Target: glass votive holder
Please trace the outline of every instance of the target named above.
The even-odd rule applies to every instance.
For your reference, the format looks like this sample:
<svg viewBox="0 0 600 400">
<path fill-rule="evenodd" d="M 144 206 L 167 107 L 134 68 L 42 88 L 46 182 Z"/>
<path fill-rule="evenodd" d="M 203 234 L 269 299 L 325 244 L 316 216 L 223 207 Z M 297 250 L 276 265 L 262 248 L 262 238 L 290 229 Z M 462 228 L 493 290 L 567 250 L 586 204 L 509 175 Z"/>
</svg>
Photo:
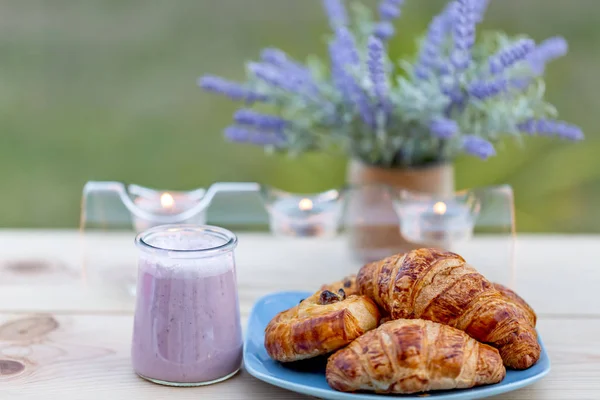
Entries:
<svg viewBox="0 0 600 400">
<path fill-rule="evenodd" d="M 171 223 L 180 223 L 200 225 L 206 223 L 206 207 L 199 206 L 206 193 L 205 189 L 198 189 L 190 191 L 162 191 L 146 188 L 136 185 L 129 185 L 128 191 L 136 208 L 132 214 L 133 226 L 136 232 L 141 232 L 156 226 Z M 190 210 L 197 210 L 190 212 Z"/>
<path fill-rule="evenodd" d="M 480 201 L 470 192 L 460 192 L 450 197 L 440 198 L 428 195 L 406 191 L 399 191 L 393 204 L 400 220 L 400 230 L 403 237 L 409 241 L 429 246 L 450 249 L 454 243 L 468 240 L 472 237 L 476 221 L 480 208 Z"/>
<path fill-rule="evenodd" d="M 237 240 L 236 236 L 228 230 L 211 226 L 179 225 L 163 225 L 140 233 L 135 241 L 139 254 L 137 296 L 132 344 L 132 362 L 135 372 L 143 378 L 156 383 L 174 386 L 200 386 L 219 382 L 232 376 L 241 368 L 242 356 L 242 337 L 234 256 Z"/>
<path fill-rule="evenodd" d="M 331 237 L 336 235 L 338 231 L 343 207 L 343 199 L 342 192 L 338 190 L 331 190 L 314 194 L 294 194 L 268 187 L 263 187 L 263 194 L 266 208 L 269 215 L 269 224 L 272 233 L 279 236 L 300 237 Z"/>
</svg>

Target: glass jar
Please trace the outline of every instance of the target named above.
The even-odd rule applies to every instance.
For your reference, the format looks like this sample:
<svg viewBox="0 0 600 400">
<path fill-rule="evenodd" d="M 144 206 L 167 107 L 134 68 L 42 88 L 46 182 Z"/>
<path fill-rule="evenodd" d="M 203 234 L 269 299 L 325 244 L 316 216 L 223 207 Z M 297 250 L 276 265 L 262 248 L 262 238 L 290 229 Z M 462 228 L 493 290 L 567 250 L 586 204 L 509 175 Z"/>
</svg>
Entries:
<svg viewBox="0 0 600 400">
<path fill-rule="evenodd" d="M 138 234 L 135 241 L 139 254 L 137 297 L 132 344 L 132 362 L 135 372 L 142 377 L 156 383 L 175 386 L 198 386 L 219 382 L 232 376 L 239 370 L 242 360 L 242 339 L 234 256 L 237 239 L 230 231 L 218 227 L 187 225 L 162 225 Z"/>
</svg>

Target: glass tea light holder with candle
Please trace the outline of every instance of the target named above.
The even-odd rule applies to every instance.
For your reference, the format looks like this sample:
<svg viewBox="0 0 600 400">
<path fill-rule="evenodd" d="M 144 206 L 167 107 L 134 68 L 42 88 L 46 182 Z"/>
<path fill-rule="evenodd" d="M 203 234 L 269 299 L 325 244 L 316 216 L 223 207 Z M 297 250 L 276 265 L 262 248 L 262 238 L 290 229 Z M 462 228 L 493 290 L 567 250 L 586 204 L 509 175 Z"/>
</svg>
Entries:
<svg viewBox="0 0 600 400">
<path fill-rule="evenodd" d="M 234 255 L 237 239 L 235 235 L 226 229 L 212 226 L 188 225 L 163 225 L 142 232 L 134 239 L 139 252 L 138 265 L 137 295 L 131 353 L 133 368 L 139 376 L 156 383 L 174 386 L 200 386 L 222 381 L 234 375 L 241 368 L 242 356 L 242 337 Z"/>
<path fill-rule="evenodd" d="M 516 272 L 515 263 L 515 248 L 516 232 L 514 214 L 514 197 L 511 186 L 501 185 L 460 191 L 451 196 L 439 197 L 401 190 L 394 192 L 394 205 L 399 219 L 400 233 L 407 240 L 413 243 L 415 247 L 434 247 L 455 252 L 459 254 L 492 281 L 512 286 Z M 475 236 L 477 241 L 471 240 Z"/>
<path fill-rule="evenodd" d="M 171 216 L 183 213 L 198 206 L 206 194 L 206 190 L 202 188 L 186 192 L 166 190 L 156 190 L 147 188 L 137 185 L 129 185 L 128 190 L 129 194 L 132 198 L 135 205 L 140 209 L 152 214 L 152 218 L 144 218 L 133 213 L 133 226 L 136 231 L 140 232 L 161 224 L 155 216 Z M 206 221 L 206 208 L 202 208 L 182 222 L 190 224 L 204 224 Z"/>
<path fill-rule="evenodd" d="M 472 237 L 476 220 L 480 210 L 480 201 L 472 192 L 461 192 L 449 197 L 437 197 L 406 191 L 399 191 L 395 206 L 398 215 L 400 219 L 400 231 L 404 238 L 415 243 L 422 243 L 432 247 L 437 247 L 450 249 L 454 243 L 468 240 Z"/>
<path fill-rule="evenodd" d="M 269 215 L 269 224 L 271 232 L 277 236 L 300 237 L 334 237 L 338 232 L 343 209 L 343 190 L 330 190 L 325 192 L 313 194 L 295 194 L 264 186 L 262 191 L 266 208 Z"/>
</svg>

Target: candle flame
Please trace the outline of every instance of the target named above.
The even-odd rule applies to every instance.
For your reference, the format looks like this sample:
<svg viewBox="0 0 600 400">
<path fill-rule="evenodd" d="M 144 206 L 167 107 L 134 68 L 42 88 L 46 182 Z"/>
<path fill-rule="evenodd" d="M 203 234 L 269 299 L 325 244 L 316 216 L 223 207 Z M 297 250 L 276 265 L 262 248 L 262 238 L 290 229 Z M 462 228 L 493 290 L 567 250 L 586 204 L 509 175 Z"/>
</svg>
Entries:
<svg viewBox="0 0 600 400">
<path fill-rule="evenodd" d="M 443 202 L 436 202 L 433 207 L 433 211 L 435 214 L 442 215 L 446 213 L 447 209 L 447 207 L 445 203 Z"/>
<path fill-rule="evenodd" d="M 174 199 L 172 195 L 170 193 L 166 192 L 160 196 L 160 202 L 162 207 L 165 208 L 169 208 L 173 207 L 174 203 Z"/>
<path fill-rule="evenodd" d="M 311 199 L 306 198 L 301 200 L 300 199 L 299 206 L 300 210 L 305 211 L 311 210 L 313 207 L 313 203 Z"/>
</svg>

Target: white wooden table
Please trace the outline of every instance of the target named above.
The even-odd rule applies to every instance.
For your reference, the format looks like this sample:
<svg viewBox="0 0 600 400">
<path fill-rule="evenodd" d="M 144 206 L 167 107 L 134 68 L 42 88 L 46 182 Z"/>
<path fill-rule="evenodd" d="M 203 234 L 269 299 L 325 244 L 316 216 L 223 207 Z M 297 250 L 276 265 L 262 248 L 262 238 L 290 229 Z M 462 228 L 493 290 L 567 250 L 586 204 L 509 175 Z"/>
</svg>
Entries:
<svg viewBox="0 0 600 400">
<path fill-rule="evenodd" d="M 0 399 L 154 399 L 302 399 L 306 397 L 260 382 L 243 371 L 230 381 L 208 387 L 179 389 L 159 386 L 141 380 L 132 372 L 129 353 L 132 325 L 133 301 L 124 282 L 135 274 L 135 254 L 131 234 L 82 236 L 76 231 L 6 231 L 0 231 Z M 538 328 L 550 354 L 553 371 L 539 383 L 496 399 L 600 399 L 600 259 L 598 255 L 600 236 L 521 236 L 517 242 L 515 288 L 537 311 L 539 318 Z M 237 257 L 241 309 L 244 326 L 251 307 L 257 298 L 270 292 L 290 289 L 313 290 L 321 284 L 358 269 L 359 265 L 350 258 L 343 237 L 326 241 L 301 240 L 297 241 L 275 240 L 269 235 L 241 233 Z M 475 239 L 472 244 L 482 257 L 493 257 L 494 239 Z"/>
</svg>

